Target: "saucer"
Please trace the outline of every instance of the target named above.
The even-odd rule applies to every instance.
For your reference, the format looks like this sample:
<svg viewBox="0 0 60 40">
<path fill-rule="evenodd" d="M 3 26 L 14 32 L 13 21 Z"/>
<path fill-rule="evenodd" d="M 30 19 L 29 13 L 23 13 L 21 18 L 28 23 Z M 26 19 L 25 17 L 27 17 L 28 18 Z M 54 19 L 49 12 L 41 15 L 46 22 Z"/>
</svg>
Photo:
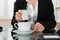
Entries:
<svg viewBox="0 0 60 40">
<path fill-rule="evenodd" d="M 12 31 L 18 34 L 31 34 L 35 31 L 29 30 L 31 31 L 22 31 L 24 32 L 17 30 Z"/>
</svg>

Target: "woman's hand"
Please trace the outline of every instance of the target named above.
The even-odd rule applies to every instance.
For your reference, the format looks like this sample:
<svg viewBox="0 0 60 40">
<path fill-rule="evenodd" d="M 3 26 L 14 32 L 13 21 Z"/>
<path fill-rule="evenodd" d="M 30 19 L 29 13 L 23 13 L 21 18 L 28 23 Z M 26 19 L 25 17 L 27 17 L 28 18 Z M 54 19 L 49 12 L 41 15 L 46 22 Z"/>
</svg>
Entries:
<svg viewBox="0 0 60 40">
<path fill-rule="evenodd" d="M 15 18 L 17 21 L 18 22 L 22 21 L 22 11 L 20 10 L 19 9 L 16 13 Z"/>
<path fill-rule="evenodd" d="M 36 24 L 32 26 L 32 30 L 34 30 L 36 32 L 42 32 L 45 28 L 43 25 L 38 22 Z"/>
</svg>

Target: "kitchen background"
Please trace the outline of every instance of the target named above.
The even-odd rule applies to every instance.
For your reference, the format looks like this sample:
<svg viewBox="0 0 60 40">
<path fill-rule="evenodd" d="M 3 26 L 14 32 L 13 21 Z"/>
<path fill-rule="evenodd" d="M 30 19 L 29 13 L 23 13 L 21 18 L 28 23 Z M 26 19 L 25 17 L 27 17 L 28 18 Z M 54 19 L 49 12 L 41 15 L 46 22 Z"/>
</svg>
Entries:
<svg viewBox="0 0 60 40">
<path fill-rule="evenodd" d="M 12 30 L 11 21 L 13 15 L 14 4 L 15 0 L 0 0 L 0 26 L 3 26 L 6 29 L 7 29 L 9 34 L 10 34 L 11 37 L 11 34 L 10 34 L 11 33 L 10 31 Z M 57 24 L 55 28 L 56 30 L 60 29 L 60 0 L 52 0 L 53 3 L 54 5 L 55 18 L 57 22 Z M 10 40 L 10 38 L 7 39 Z M 10 32 L 10 33 L 9 33 Z"/>
</svg>

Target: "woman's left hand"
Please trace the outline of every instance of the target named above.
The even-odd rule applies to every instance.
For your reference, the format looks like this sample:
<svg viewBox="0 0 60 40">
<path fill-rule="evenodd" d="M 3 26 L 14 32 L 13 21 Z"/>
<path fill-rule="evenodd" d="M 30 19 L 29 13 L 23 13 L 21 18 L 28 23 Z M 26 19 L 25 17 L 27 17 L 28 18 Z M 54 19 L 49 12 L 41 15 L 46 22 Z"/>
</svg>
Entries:
<svg viewBox="0 0 60 40">
<path fill-rule="evenodd" d="M 42 32 L 45 28 L 43 25 L 38 22 L 36 24 L 32 26 L 32 30 L 34 30 L 36 32 Z"/>
</svg>

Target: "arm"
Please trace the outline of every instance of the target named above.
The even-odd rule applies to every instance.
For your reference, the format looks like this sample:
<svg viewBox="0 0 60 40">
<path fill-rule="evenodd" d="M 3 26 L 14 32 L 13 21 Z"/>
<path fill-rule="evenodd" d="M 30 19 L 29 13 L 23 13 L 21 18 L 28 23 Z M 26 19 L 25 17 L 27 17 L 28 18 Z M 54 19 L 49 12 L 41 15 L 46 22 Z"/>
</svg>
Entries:
<svg viewBox="0 0 60 40">
<path fill-rule="evenodd" d="M 16 15 L 17 15 L 16 12 L 18 12 L 19 9 L 23 9 L 23 8 L 26 8 L 27 5 L 27 2 L 25 0 L 16 0 L 16 2 L 14 3 L 14 14 L 13 14 L 13 17 L 11 23 L 14 28 L 14 23 L 17 23 L 16 17 L 15 19 Z M 19 15 L 20 16 L 20 15 Z M 20 17 L 19 18 L 20 18 Z"/>
<path fill-rule="evenodd" d="M 50 30 L 55 29 L 53 28 L 57 25 L 56 24 L 54 13 L 53 5 L 51 0 L 48 0 L 48 12 L 46 18 L 48 19 L 44 20 L 45 19 L 40 20 L 38 17 L 37 22 L 40 22 L 45 28 L 44 32 L 46 30 Z"/>
</svg>

